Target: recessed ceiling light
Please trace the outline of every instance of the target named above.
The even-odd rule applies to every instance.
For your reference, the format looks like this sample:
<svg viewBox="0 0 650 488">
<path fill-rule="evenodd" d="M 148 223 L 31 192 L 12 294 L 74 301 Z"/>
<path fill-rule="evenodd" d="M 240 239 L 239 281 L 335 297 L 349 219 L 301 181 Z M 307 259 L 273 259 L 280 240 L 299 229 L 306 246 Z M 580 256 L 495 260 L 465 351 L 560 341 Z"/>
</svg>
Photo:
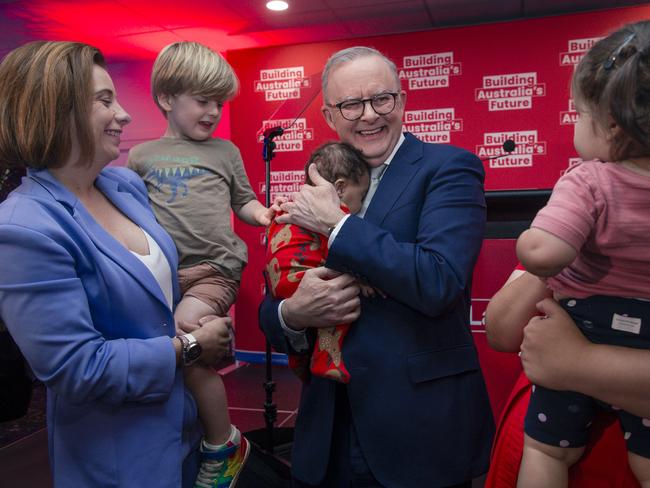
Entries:
<svg viewBox="0 0 650 488">
<path fill-rule="evenodd" d="M 288 5 L 289 6 L 287 2 L 282 0 L 271 0 L 266 3 L 266 7 L 270 10 L 277 11 L 282 11 L 288 9 Z"/>
</svg>

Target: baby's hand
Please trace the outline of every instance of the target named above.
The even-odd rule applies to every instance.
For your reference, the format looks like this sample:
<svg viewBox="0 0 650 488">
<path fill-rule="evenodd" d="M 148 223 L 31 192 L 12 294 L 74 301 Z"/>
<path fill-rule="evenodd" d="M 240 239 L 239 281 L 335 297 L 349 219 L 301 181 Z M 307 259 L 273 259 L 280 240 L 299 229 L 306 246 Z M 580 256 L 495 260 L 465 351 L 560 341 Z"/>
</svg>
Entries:
<svg viewBox="0 0 650 488">
<path fill-rule="evenodd" d="M 366 283 L 358 282 L 359 287 L 363 296 L 367 298 L 373 298 L 377 295 L 381 296 L 382 298 L 386 298 L 386 295 L 382 291 L 367 284 Z"/>
</svg>

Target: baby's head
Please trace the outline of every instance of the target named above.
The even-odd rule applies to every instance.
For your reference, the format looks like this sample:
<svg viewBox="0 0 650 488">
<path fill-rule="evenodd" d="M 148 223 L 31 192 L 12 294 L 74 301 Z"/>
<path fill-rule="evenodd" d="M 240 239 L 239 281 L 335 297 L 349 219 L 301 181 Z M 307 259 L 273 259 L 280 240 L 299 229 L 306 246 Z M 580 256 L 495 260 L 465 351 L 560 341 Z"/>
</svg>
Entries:
<svg viewBox="0 0 650 488">
<path fill-rule="evenodd" d="M 223 104 L 234 97 L 239 89 L 239 82 L 232 68 L 220 54 L 201 44 L 194 42 L 178 42 L 164 47 L 158 55 L 153 67 L 151 81 L 152 94 L 155 102 L 168 121 L 168 135 L 195 140 L 205 140 L 211 137 L 219 122 Z"/>
<path fill-rule="evenodd" d="M 577 65 L 572 81 L 572 92 L 576 107 L 580 115 L 576 128 L 574 143 L 583 159 L 601 159 L 616 161 L 638 157 L 650 156 L 650 20 L 628 25 L 595 43 Z M 600 151 L 593 149 L 599 141 L 603 145 Z"/>
<path fill-rule="evenodd" d="M 361 152 L 349 144 L 341 142 L 329 142 L 322 145 L 313 152 L 305 167 L 306 175 L 306 184 L 312 184 L 307 171 L 312 163 L 316 164 L 319 174 L 334 185 L 341 200 L 348 208 L 351 213 L 357 213 L 361 208 L 363 200 L 368 190 L 369 184 L 369 168 Z"/>
</svg>

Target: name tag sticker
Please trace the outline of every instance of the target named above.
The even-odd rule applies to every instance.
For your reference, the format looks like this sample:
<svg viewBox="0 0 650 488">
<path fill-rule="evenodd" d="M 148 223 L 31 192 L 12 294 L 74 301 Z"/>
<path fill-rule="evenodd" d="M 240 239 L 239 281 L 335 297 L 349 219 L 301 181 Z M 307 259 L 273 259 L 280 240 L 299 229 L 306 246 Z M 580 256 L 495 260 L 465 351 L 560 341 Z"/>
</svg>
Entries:
<svg viewBox="0 0 650 488">
<path fill-rule="evenodd" d="M 629 332 L 629 333 L 640 334 L 642 320 L 639 318 L 630 317 L 625 315 L 614 314 L 611 325 L 612 329 Z"/>
</svg>

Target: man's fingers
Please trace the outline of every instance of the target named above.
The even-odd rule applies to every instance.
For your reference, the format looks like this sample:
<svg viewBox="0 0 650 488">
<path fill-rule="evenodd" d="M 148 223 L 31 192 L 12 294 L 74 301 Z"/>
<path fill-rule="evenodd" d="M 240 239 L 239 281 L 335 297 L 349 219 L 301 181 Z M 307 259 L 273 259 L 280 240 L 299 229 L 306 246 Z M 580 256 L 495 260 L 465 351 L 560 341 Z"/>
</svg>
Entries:
<svg viewBox="0 0 650 488">
<path fill-rule="evenodd" d="M 361 290 L 357 283 L 355 279 L 352 279 L 349 284 L 340 287 L 340 291 L 342 299 L 343 300 L 347 301 L 355 297 L 356 297 L 360 294 Z M 342 275 L 342 277 L 347 277 L 350 275 Z"/>
<path fill-rule="evenodd" d="M 353 287 L 355 294 L 359 294 L 360 288 L 358 285 L 357 280 L 354 276 L 325 268 L 331 273 L 327 276 L 330 276 L 329 280 L 331 285 L 335 287 L 343 289 Z"/>
<path fill-rule="evenodd" d="M 283 203 L 279 205 L 281 210 L 288 213 L 293 209 L 295 208 L 295 202 L 291 200 L 284 202 Z"/>
<path fill-rule="evenodd" d="M 306 275 L 308 273 L 313 275 L 323 280 L 330 280 L 342 276 L 340 272 L 321 266 L 322 267 L 313 268 L 306 271 Z"/>
<path fill-rule="evenodd" d="M 360 314 L 360 300 L 357 296 L 347 301 L 341 308 L 344 315 L 343 316 L 340 323 L 349 323 L 353 322 L 359 318 Z"/>
<path fill-rule="evenodd" d="M 275 221 L 280 224 L 291 223 L 295 223 L 293 220 L 292 214 L 296 206 L 295 201 L 286 201 L 279 206 L 280 210 L 284 213 L 275 216 Z"/>
<path fill-rule="evenodd" d="M 342 323 L 352 323 L 356 321 L 360 316 L 360 310 L 357 310 L 346 315 L 339 321 Z"/>
<path fill-rule="evenodd" d="M 318 186 L 331 185 L 331 183 L 321 176 L 319 172 L 315 163 L 311 163 L 308 169 L 308 173 L 311 180 L 314 186 Z"/>
</svg>

